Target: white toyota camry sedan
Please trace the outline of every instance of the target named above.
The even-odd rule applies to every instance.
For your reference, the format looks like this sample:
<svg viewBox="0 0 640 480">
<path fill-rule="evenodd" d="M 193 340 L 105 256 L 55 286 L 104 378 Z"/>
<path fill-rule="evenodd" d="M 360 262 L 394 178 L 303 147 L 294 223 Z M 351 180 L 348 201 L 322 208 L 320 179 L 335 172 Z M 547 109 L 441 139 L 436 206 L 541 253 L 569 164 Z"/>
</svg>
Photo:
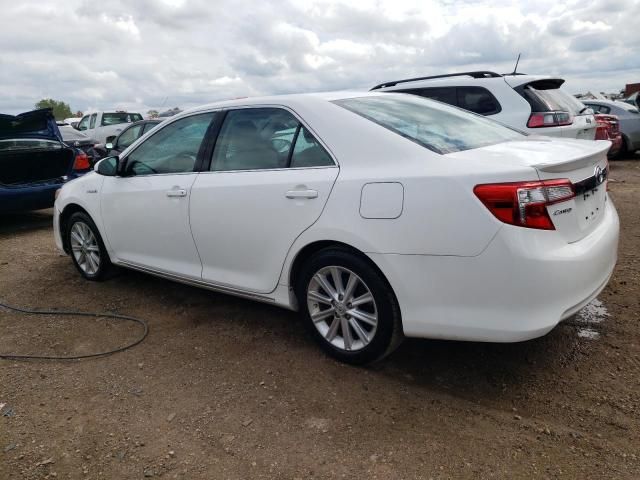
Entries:
<svg viewBox="0 0 640 480">
<path fill-rule="evenodd" d="M 102 280 L 114 265 L 138 270 L 180 282 L 299 310 L 310 331 L 327 352 L 348 363 L 374 362 L 392 351 L 404 336 L 513 343 L 543 335 L 597 296 L 608 282 L 616 261 L 619 226 L 618 215 L 607 193 L 607 142 L 530 137 L 471 113 L 430 100 L 405 94 L 343 92 L 244 99 L 207 105 L 175 116 L 139 139 L 119 156 L 102 159 L 91 173 L 66 184 L 56 198 L 54 222 L 55 240 L 87 280 Z"/>
</svg>

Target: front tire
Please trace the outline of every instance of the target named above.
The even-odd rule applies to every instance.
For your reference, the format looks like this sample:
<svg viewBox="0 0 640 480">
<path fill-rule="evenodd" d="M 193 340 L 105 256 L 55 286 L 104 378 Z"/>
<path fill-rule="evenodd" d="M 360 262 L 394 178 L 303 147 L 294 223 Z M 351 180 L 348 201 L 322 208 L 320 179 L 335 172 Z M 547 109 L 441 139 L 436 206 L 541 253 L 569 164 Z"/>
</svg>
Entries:
<svg viewBox="0 0 640 480">
<path fill-rule="evenodd" d="M 76 212 L 71 216 L 67 222 L 66 234 L 72 260 L 74 264 L 82 276 L 88 280 L 97 281 L 104 280 L 113 269 L 110 259 L 98 230 L 95 224 L 87 214 L 83 212 Z"/>
<path fill-rule="evenodd" d="M 370 363 L 380 360 L 396 349 L 403 339 L 399 305 L 391 288 L 380 272 L 361 256 L 346 249 L 329 248 L 317 252 L 304 264 L 296 281 L 296 293 L 301 312 L 308 330 L 323 349 L 332 356 L 346 363 L 361 365 Z"/>
</svg>

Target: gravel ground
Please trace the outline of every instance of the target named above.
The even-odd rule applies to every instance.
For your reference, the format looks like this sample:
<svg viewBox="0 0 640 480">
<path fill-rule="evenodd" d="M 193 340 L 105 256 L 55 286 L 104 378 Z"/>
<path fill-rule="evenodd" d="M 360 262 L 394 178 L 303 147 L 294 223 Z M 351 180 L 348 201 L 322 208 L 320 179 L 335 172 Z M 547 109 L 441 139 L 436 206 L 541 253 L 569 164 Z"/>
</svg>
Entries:
<svg viewBox="0 0 640 480">
<path fill-rule="evenodd" d="M 622 230 L 618 267 L 611 282 L 588 312 L 560 325 L 544 338 L 512 345 L 410 340 L 384 362 L 367 369 L 345 366 L 325 357 L 307 336 L 293 313 L 127 271 L 104 283 L 83 282 L 68 258 L 59 254 L 53 246 L 50 211 L 0 218 L 0 299 L 23 306 L 117 312 L 149 319 L 151 332 L 144 344 L 111 357 L 74 362 L 0 361 L 0 479 L 121 479 L 164 478 L 200 479 L 421 478 L 640 478 L 640 333 L 638 329 L 640 284 L 638 253 L 640 249 L 640 156 L 631 160 L 613 162 L 610 189 L 621 218 Z M 0 353 L 85 354 L 124 344 L 139 333 L 138 327 L 104 319 L 23 316 L 2 311 L 0 315 Z"/>
</svg>

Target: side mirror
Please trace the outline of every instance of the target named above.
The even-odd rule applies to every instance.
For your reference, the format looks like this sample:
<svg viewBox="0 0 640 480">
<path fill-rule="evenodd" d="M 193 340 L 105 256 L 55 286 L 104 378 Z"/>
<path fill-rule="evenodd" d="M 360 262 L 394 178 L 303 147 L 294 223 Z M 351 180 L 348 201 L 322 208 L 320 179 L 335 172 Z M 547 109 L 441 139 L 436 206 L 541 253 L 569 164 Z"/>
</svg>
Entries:
<svg viewBox="0 0 640 480">
<path fill-rule="evenodd" d="M 105 148 L 108 150 L 112 150 L 114 147 L 113 143 L 111 142 L 109 142 L 105 144 Z"/>
<path fill-rule="evenodd" d="M 117 168 L 119 163 L 119 157 L 115 156 L 107 157 L 98 161 L 94 166 L 94 171 L 99 174 L 105 176 L 116 176 L 117 172 Z"/>
</svg>

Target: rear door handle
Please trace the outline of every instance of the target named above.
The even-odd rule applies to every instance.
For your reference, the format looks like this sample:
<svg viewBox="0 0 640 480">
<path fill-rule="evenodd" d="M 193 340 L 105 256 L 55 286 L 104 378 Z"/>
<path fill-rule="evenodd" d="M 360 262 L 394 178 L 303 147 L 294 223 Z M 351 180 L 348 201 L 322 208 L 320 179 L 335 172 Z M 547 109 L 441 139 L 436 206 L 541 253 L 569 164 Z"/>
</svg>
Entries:
<svg viewBox="0 0 640 480">
<path fill-rule="evenodd" d="M 286 192 L 286 198 L 291 199 L 303 198 L 312 199 L 318 197 L 318 191 L 314 190 L 291 190 Z"/>
<path fill-rule="evenodd" d="M 187 193 L 186 189 L 174 188 L 175 189 L 168 190 L 166 193 L 167 197 L 184 197 L 188 194 Z"/>
</svg>

